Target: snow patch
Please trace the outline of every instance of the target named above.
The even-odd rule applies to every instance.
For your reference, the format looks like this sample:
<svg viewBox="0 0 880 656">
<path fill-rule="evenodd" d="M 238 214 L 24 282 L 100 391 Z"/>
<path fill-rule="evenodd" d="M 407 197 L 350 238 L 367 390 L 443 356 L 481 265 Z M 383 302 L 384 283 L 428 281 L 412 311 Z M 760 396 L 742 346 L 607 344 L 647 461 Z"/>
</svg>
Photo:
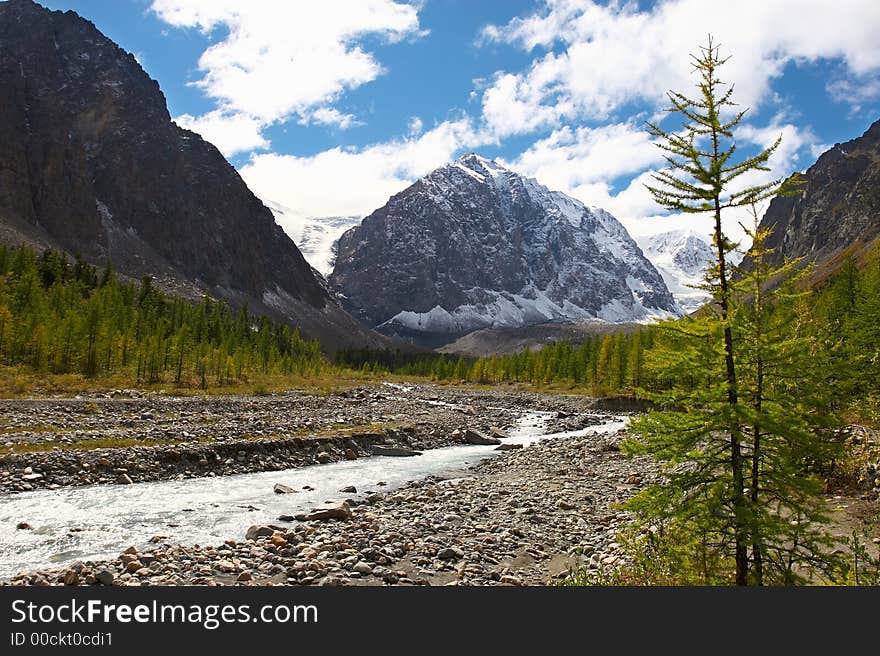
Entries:
<svg viewBox="0 0 880 656">
<path fill-rule="evenodd" d="M 271 202 L 263 202 L 272 212 L 276 221 L 297 246 L 309 264 L 322 275 L 326 277 L 332 272 L 336 256 L 336 243 L 343 233 L 361 222 L 361 217 L 306 217 L 285 206 Z"/>
</svg>

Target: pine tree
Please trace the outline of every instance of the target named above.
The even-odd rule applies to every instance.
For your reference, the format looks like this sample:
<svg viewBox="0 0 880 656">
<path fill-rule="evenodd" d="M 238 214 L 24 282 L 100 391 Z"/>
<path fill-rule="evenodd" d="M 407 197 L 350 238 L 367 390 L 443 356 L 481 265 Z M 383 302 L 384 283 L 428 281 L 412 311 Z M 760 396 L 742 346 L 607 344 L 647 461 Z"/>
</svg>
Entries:
<svg viewBox="0 0 880 656">
<path fill-rule="evenodd" d="M 657 186 L 647 186 L 655 201 L 668 210 L 686 213 L 710 213 L 714 220 L 713 242 L 716 260 L 708 275 L 705 288 L 713 295 L 712 312 L 695 321 L 687 321 L 681 330 L 684 341 L 667 356 L 667 366 L 676 369 L 697 365 L 710 375 L 705 386 L 688 391 L 680 388 L 664 395 L 666 402 L 685 407 L 686 412 L 653 413 L 634 425 L 644 441 L 631 447 L 634 452 L 650 453 L 662 461 L 693 466 L 693 471 L 675 474 L 663 494 L 659 489 L 649 503 L 636 502 L 634 506 L 643 512 L 665 514 L 664 503 L 677 512 L 698 512 L 699 527 L 713 535 L 718 553 L 733 551 L 736 585 L 748 583 L 749 560 L 750 506 L 747 491 L 736 355 L 732 325 L 734 318 L 728 256 L 735 246 L 723 232 L 722 211 L 757 203 L 784 190 L 779 180 L 737 189 L 738 179 L 748 172 L 769 170 L 766 164 L 782 139 L 753 156 L 737 160 L 733 131 L 747 112 L 733 110 L 733 88 L 718 78 L 718 70 L 725 62 L 710 35 L 708 45 L 692 56 L 694 70 L 699 76 L 697 100 L 672 90 L 667 94 L 671 104 L 669 112 L 682 116 L 683 127 L 670 132 L 651 122 L 647 127 L 664 153 L 668 168 L 655 174 Z M 715 358 L 721 363 L 719 373 Z"/>
<path fill-rule="evenodd" d="M 811 270 L 797 259 L 772 268 L 767 262 L 769 229 L 759 227 L 758 212 L 752 207 L 753 228 L 743 228 L 752 242 L 748 252 L 751 267 L 741 271 L 736 287 L 741 308 L 734 326 L 741 352 L 740 384 L 745 408 L 743 415 L 747 454 L 751 464 L 749 480 L 751 555 L 751 582 L 762 586 L 765 582 L 790 584 L 800 580 L 799 570 L 831 571 L 835 560 L 825 551 L 833 542 L 821 525 L 825 520 L 821 496 L 822 482 L 812 468 L 817 464 L 830 462 L 841 455 L 841 442 L 835 438 L 837 423 L 828 389 L 830 367 L 826 353 L 817 345 L 810 304 L 812 294 L 804 283 Z"/>
</svg>

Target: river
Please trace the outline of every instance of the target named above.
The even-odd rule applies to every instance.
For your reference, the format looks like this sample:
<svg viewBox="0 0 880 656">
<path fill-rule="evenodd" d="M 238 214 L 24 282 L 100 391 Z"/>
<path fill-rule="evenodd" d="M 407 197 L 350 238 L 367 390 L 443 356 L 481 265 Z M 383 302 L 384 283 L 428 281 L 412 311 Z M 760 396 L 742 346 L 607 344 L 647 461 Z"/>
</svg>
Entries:
<svg viewBox="0 0 880 656">
<path fill-rule="evenodd" d="M 427 450 L 420 456 L 402 458 L 377 456 L 294 469 L 227 476 L 139 483 L 130 485 L 99 485 L 27 492 L 0 497 L 0 577 L 7 578 L 20 571 L 59 567 L 71 562 L 114 557 L 130 545 L 145 548 L 153 536 L 164 536 L 165 541 L 187 544 L 218 544 L 228 539 L 242 540 L 248 525 L 277 522 L 278 515 L 305 512 L 329 498 L 360 497 L 373 492 L 387 491 L 430 475 L 449 477 L 465 475 L 467 468 L 482 459 L 499 455 L 494 446 L 463 445 Z M 524 411 L 507 442 L 527 446 L 541 440 L 614 432 L 626 425 L 623 417 L 593 427 L 565 433 L 545 434 L 547 421 L 554 413 Z M 272 487 L 278 482 L 300 491 L 294 494 L 275 494 Z M 341 488 L 355 485 L 358 494 L 342 494 Z M 17 530 L 19 522 L 28 522 L 34 530 Z"/>
</svg>

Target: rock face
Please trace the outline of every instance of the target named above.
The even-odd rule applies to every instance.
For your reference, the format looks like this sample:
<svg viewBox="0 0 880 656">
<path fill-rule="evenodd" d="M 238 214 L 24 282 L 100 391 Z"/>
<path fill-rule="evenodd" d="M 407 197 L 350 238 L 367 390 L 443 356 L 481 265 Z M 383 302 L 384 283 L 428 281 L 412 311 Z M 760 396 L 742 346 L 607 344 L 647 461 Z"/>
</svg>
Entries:
<svg viewBox="0 0 880 656">
<path fill-rule="evenodd" d="M 207 291 L 236 305 L 247 302 L 251 310 L 296 324 L 309 337 L 320 337 L 328 348 L 379 342 L 351 320 L 332 299 L 323 283 L 275 221 L 271 212 L 251 193 L 238 174 L 213 145 L 172 122 L 160 86 L 145 73 L 135 59 L 74 12 L 52 12 L 28 0 L 0 2 L 0 92 L 5 100 L 0 107 L 0 240 L 55 247 L 100 264 L 110 258 L 118 272 L 135 277 L 153 275 L 158 285 L 196 297 Z"/>
<path fill-rule="evenodd" d="M 804 257 L 826 269 L 832 269 L 841 261 L 836 256 L 846 253 L 856 253 L 880 237 L 880 121 L 876 121 L 860 138 L 835 146 L 821 155 L 815 164 L 804 173 L 805 183 L 800 193 L 794 196 L 773 198 L 761 221 L 761 226 L 773 229 L 767 245 L 776 250 L 767 257 L 771 263 L 778 265 L 786 258 Z"/>
<path fill-rule="evenodd" d="M 521 326 L 546 322 L 598 318 L 610 321 L 628 321 L 675 314 L 678 309 L 663 280 L 620 223 L 604 210 L 587 207 L 573 198 L 547 188 L 476 154 L 469 154 L 417 181 L 340 237 L 336 264 L 330 279 L 347 309 L 357 318 L 387 334 L 397 335 L 425 343 L 451 341 L 455 336 L 486 327 Z"/>
<path fill-rule="evenodd" d="M 715 259 L 710 242 L 711 236 L 701 234 L 689 229 L 679 229 L 636 239 L 645 255 L 658 270 L 676 301 L 684 312 L 693 312 L 703 305 L 709 298 L 708 293 L 692 287 L 703 282 L 704 273 Z"/>
</svg>

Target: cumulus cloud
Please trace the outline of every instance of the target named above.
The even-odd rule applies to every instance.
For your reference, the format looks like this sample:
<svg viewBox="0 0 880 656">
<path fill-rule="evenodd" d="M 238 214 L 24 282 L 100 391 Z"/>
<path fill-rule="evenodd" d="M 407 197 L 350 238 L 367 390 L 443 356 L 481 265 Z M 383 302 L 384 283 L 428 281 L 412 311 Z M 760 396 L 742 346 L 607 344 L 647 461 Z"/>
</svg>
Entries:
<svg viewBox="0 0 880 656">
<path fill-rule="evenodd" d="M 218 109 L 203 117 L 180 117 L 179 121 L 220 134 L 231 147 L 246 150 L 248 144 L 260 142 L 254 136 L 255 126 L 264 127 L 292 117 L 345 128 L 354 125 L 354 117 L 332 108 L 332 104 L 342 93 L 372 81 L 384 72 L 382 65 L 360 42 L 364 36 L 377 36 L 389 43 L 420 35 L 417 5 L 387 0 L 324 0 L 314 3 L 260 0 L 154 0 L 150 8 L 160 19 L 177 28 L 195 28 L 206 34 L 220 34 L 219 40 L 202 53 L 198 65 L 202 76 L 194 83 L 218 103 Z"/>
<path fill-rule="evenodd" d="M 633 123 L 615 123 L 595 128 L 566 126 L 553 131 L 549 137 L 538 140 L 510 163 L 512 168 L 537 180 L 552 189 L 557 189 L 569 194 L 587 204 L 605 208 L 617 217 L 635 235 L 651 234 L 686 225 L 705 232 L 711 230 L 711 216 L 666 215 L 654 202 L 645 185 L 654 183 L 651 172 L 663 166 L 662 152 L 642 127 Z M 766 125 L 742 124 L 735 135 L 741 149 L 768 148 L 781 135 L 783 140 L 768 162 L 769 171 L 750 172 L 737 180 L 737 188 L 768 182 L 785 176 L 801 167 L 800 155 L 820 142 L 809 128 L 801 128 L 785 121 L 783 115 L 777 115 Z M 725 229 L 737 239 L 743 234 L 737 223 L 745 217 L 733 212 L 725 223 Z"/>
<path fill-rule="evenodd" d="M 851 113 L 857 114 L 862 112 L 866 105 L 876 105 L 880 99 L 880 80 L 875 76 L 853 76 L 845 78 L 838 78 L 828 83 L 826 89 L 833 99 L 837 102 L 849 104 Z"/>
<path fill-rule="evenodd" d="M 528 70 L 514 74 L 500 72 L 483 95 L 484 117 L 500 135 L 530 132 L 540 125 L 563 119 L 604 119 L 626 104 L 637 101 L 661 104 L 668 89 L 684 90 L 693 86 L 688 56 L 712 33 L 724 53 L 733 54 L 723 73 L 737 83 L 737 99 L 746 106 L 757 107 L 770 96 L 770 84 L 790 62 L 814 61 L 825 58 L 840 58 L 852 73 L 862 75 L 880 68 L 880 41 L 876 37 L 876 27 L 880 22 L 880 4 L 870 0 L 841 0 L 832 4 L 822 0 L 742 0 L 733 8 L 722 3 L 707 3 L 702 0 L 671 0 L 642 11 L 636 3 L 603 5 L 589 0 L 546 0 L 540 11 L 500 26 L 490 25 L 483 30 L 483 39 L 517 45 L 528 51 L 545 49 L 549 52 L 535 59 Z"/>
<path fill-rule="evenodd" d="M 325 107 L 321 107 L 311 112 L 308 117 L 301 122 L 305 123 L 312 122 L 326 125 L 335 126 L 343 130 L 359 125 L 364 124 L 356 120 L 354 115 L 349 113 L 343 113 L 335 108 Z"/>
<path fill-rule="evenodd" d="M 241 174 L 250 188 L 261 198 L 286 206 L 302 216 L 364 216 L 387 202 L 389 197 L 405 188 L 417 178 L 448 162 L 464 144 L 473 144 L 478 138 L 469 119 L 462 118 L 441 123 L 421 134 L 357 149 L 335 148 L 307 157 L 271 153 L 257 154 L 241 169 Z"/>
</svg>

